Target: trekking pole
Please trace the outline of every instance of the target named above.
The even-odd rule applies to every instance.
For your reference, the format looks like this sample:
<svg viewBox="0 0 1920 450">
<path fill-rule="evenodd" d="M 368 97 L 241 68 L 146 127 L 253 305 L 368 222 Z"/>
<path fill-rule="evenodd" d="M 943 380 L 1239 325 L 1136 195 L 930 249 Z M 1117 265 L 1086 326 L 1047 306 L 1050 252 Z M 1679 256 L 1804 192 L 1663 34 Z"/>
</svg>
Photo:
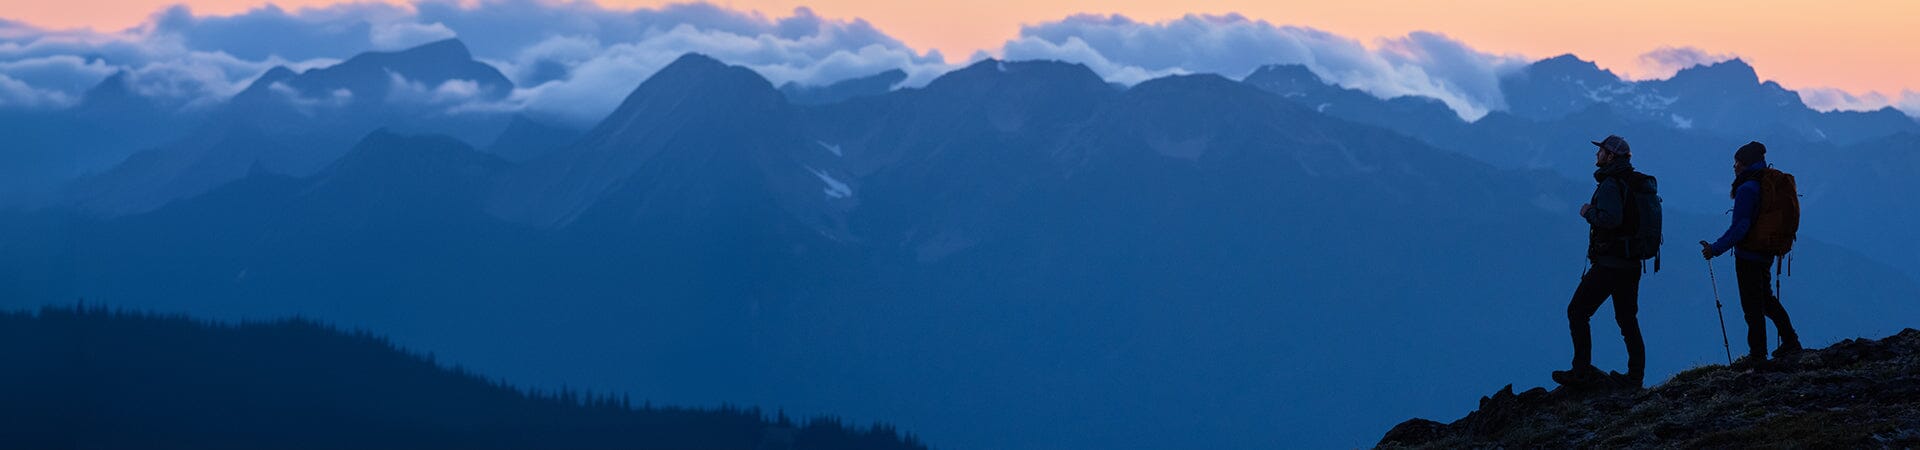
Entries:
<svg viewBox="0 0 1920 450">
<path fill-rule="evenodd" d="M 1708 266 L 1714 301 L 1716 308 L 1716 315 L 1719 320 L 1721 333 L 1723 338 L 1723 349 L 1725 349 L 1728 363 L 1730 366 L 1732 362 L 1730 348 L 1730 343 L 1728 339 L 1724 323 L 1724 315 L 1721 302 L 1718 296 L 1717 289 L 1717 277 L 1715 274 L 1712 261 L 1708 260 Z M 1701 244 L 1707 244 L 1703 240 Z"/>
</svg>

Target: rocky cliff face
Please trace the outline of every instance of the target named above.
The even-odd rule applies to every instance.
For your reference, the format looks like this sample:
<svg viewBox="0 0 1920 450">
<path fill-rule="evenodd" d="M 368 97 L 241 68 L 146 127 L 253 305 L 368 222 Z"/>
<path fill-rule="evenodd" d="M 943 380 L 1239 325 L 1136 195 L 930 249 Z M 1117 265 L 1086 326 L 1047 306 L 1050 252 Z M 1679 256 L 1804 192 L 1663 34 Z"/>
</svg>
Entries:
<svg viewBox="0 0 1920 450">
<path fill-rule="evenodd" d="M 1515 395 L 1511 385 L 1480 401 L 1480 409 L 1450 424 L 1415 418 L 1392 428 L 1377 446 L 1381 448 L 1457 448 L 1480 447 L 1535 448 L 1912 448 L 1920 446 L 1920 330 L 1908 329 L 1882 340 L 1849 339 L 1820 350 L 1813 350 L 1778 359 L 1759 367 L 1738 369 L 1719 365 L 1706 366 L 1683 372 L 1652 388 L 1587 391 L 1535 388 Z"/>
</svg>

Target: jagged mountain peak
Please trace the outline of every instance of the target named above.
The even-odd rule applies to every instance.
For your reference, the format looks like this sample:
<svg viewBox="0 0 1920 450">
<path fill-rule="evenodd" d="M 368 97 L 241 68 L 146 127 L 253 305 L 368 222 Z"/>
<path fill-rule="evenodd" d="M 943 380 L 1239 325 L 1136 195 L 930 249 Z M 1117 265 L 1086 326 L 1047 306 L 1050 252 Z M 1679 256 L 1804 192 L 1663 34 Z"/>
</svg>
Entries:
<svg viewBox="0 0 1920 450">
<path fill-rule="evenodd" d="M 1023 84 L 1043 84 L 1059 88 L 1086 88 L 1093 85 L 1106 90 L 1109 85 L 1089 68 L 1081 64 L 1050 60 L 1009 61 L 994 59 L 985 59 L 961 69 L 950 72 L 935 79 L 925 88 L 930 91 L 988 89 L 1008 83 Z"/>
<path fill-rule="evenodd" d="M 780 114 L 790 107 L 783 96 L 768 80 L 748 68 L 729 65 L 711 57 L 697 53 L 687 53 L 653 74 L 632 91 L 615 110 L 589 133 L 590 139 L 606 139 L 612 136 L 644 131 L 634 127 L 659 120 L 698 121 L 732 116 L 732 121 L 746 121 L 769 114 Z"/>
<path fill-rule="evenodd" d="M 441 60 L 468 60 L 473 59 L 472 55 L 467 46 L 457 38 L 449 38 L 424 44 L 397 52 L 400 56 Z"/>
<path fill-rule="evenodd" d="M 1569 53 L 1537 61 L 1527 66 L 1520 74 L 1536 77 L 1565 77 L 1590 81 L 1603 81 L 1620 82 L 1619 76 L 1611 71 L 1600 67 L 1594 61 L 1584 60 L 1573 54 Z"/>
<path fill-rule="evenodd" d="M 870 75 L 842 80 L 819 86 L 801 84 L 797 82 L 789 82 L 780 86 L 779 90 L 794 104 L 815 105 L 837 102 L 859 97 L 879 95 L 889 92 L 908 78 L 908 74 L 902 69 L 892 69 Z"/>
<path fill-rule="evenodd" d="M 1595 62 L 1582 59 L 1575 54 L 1571 53 L 1565 53 L 1533 62 L 1532 66 L 1545 68 L 1550 67 L 1580 68 L 1583 69 L 1600 70 Z"/>
<path fill-rule="evenodd" d="M 365 164 L 374 166 L 392 163 L 397 154 L 411 159 L 428 158 L 466 158 L 483 156 L 467 144 L 451 137 L 433 134 L 421 135 L 413 135 L 397 133 L 387 128 L 381 128 L 373 131 L 359 141 L 337 164 L 348 165 Z"/>
<path fill-rule="evenodd" d="M 1331 85 L 1304 65 L 1298 64 L 1272 64 L 1259 67 L 1242 79 L 1242 82 L 1284 95 L 1295 93 L 1303 93 L 1327 88 Z"/>
<path fill-rule="evenodd" d="M 158 113 L 158 108 L 152 100 L 136 92 L 130 84 L 128 79 L 131 75 L 125 70 L 120 69 L 85 92 L 76 111 L 83 116 L 121 116 Z"/>
<path fill-rule="evenodd" d="M 88 90 L 83 97 L 86 101 L 93 101 L 100 98 L 124 96 L 131 93 L 130 86 L 126 83 L 130 73 L 125 69 L 116 71 Z"/>
<path fill-rule="evenodd" d="M 1719 84 L 1727 86 L 1751 86 L 1760 84 L 1760 80 L 1754 68 L 1739 57 L 1725 61 L 1689 67 L 1679 71 L 1668 81 L 1677 82 L 1690 82 Z"/>
<path fill-rule="evenodd" d="M 513 88 L 513 83 L 493 66 L 475 59 L 464 44 L 452 38 L 398 51 L 361 53 L 335 65 L 295 73 L 283 67 L 275 67 L 254 81 L 235 101 L 241 102 L 262 100 L 270 97 L 263 95 L 274 83 L 282 83 L 300 95 L 321 98 L 344 95 L 358 104 L 377 104 L 387 97 L 398 81 L 419 84 L 420 88 L 430 90 L 452 81 L 473 82 L 485 97 L 505 97 Z"/>
<path fill-rule="evenodd" d="M 337 161 L 318 175 L 316 179 L 319 186 L 347 186 L 381 190 L 395 196 L 406 191 L 439 191 L 463 188 L 476 179 L 483 179 L 507 166 L 504 161 L 476 150 L 467 144 L 449 136 L 432 134 L 418 135 L 400 134 L 384 128 L 370 132 Z"/>
<path fill-rule="evenodd" d="M 717 205 L 760 204 L 767 193 L 784 194 L 805 191 L 786 187 L 784 183 L 814 179 L 803 166 L 789 160 L 813 143 L 803 137 L 795 109 L 767 80 L 748 68 L 728 65 L 705 55 L 687 53 L 642 82 L 612 114 L 573 145 L 548 152 L 510 174 L 488 210 L 499 217 L 539 226 L 565 226 L 588 215 L 627 224 L 642 216 L 724 214 Z M 670 202 L 688 207 L 661 206 Z"/>
<path fill-rule="evenodd" d="M 1284 104 L 1291 108 L 1296 106 L 1289 103 L 1275 102 L 1272 94 L 1250 85 L 1232 80 L 1215 74 L 1193 74 L 1162 77 L 1143 82 L 1128 90 L 1123 96 L 1134 99 L 1153 99 L 1160 101 L 1192 102 L 1226 107 L 1232 105 L 1261 104 Z"/>
</svg>

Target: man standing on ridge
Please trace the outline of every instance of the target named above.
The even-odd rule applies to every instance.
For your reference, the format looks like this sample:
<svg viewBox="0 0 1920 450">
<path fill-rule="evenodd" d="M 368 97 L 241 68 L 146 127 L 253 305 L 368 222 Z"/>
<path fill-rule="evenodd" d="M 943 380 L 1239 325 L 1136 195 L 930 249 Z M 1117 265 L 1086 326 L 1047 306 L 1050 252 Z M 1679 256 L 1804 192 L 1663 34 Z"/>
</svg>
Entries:
<svg viewBox="0 0 1920 450">
<path fill-rule="evenodd" d="M 1645 349 L 1637 317 L 1639 284 L 1644 268 L 1642 261 L 1657 255 L 1660 242 L 1660 203 L 1654 178 L 1635 171 L 1631 162 L 1632 153 L 1626 139 L 1611 135 L 1600 141 L 1591 143 L 1597 146 L 1594 177 L 1597 185 L 1589 203 L 1582 205 L 1579 214 L 1590 226 L 1587 255 L 1591 266 L 1583 276 L 1567 308 L 1567 316 L 1574 348 L 1571 370 L 1553 372 L 1552 377 L 1558 383 L 1571 387 L 1590 387 L 1605 384 L 1611 379 L 1638 388 L 1644 381 Z M 1591 364 L 1592 347 L 1589 320 L 1610 296 L 1613 300 L 1615 318 L 1624 339 L 1629 359 L 1625 379 L 1610 377 Z"/>
<path fill-rule="evenodd" d="M 1775 358 L 1801 350 L 1801 345 L 1787 313 L 1778 298 L 1769 289 L 1770 269 L 1776 259 L 1789 251 L 1797 229 L 1799 209 L 1792 176 L 1769 167 L 1765 159 L 1766 146 L 1758 142 L 1749 142 L 1737 150 L 1734 156 L 1735 179 L 1731 195 L 1735 202 L 1730 226 L 1722 236 L 1712 243 L 1701 241 L 1703 256 L 1709 260 L 1731 249 L 1735 251 L 1736 267 L 1741 304 L 1748 330 L 1747 337 L 1750 353 L 1736 362 L 1735 366 L 1748 366 L 1767 360 L 1766 320 L 1771 319 L 1778 329 L 1781 344 L 1774 354 Z"/>
</svg>

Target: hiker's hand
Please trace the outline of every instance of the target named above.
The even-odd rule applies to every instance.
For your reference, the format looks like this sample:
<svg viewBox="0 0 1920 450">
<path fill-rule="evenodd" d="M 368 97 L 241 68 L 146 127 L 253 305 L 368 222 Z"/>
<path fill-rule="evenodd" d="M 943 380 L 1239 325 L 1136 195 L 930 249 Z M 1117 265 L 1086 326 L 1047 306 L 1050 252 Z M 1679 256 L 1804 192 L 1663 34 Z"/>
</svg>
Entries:
<svg viewBox="0 0 1920 450">
<path fill-rule="evenodd" d="M 1714 257 L 1713 250 L 1710 243 L 1704 240 L 1699 242 L 1702 246 L 1702 254 L 1704 259 L 1710 260 Z"/>
<path fill-rule="evenodd" d="M 1582 204 L 1579 214 L 1583 218 L 1588 216 L 1588 215 L 1593 208 L 1592 204 Z"/>
</svg>

